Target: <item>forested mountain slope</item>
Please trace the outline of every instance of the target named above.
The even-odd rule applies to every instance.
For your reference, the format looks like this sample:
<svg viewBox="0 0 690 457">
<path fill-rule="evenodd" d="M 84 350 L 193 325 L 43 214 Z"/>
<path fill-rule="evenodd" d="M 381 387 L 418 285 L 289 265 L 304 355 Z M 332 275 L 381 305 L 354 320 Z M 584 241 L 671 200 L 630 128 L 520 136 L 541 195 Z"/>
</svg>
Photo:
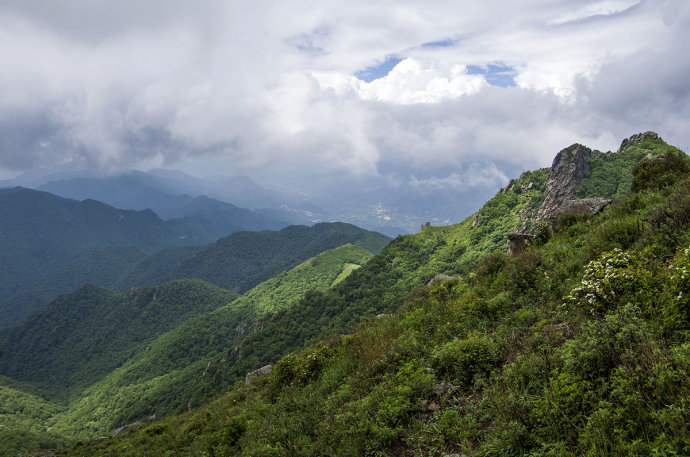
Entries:
<svg viewBox="0 0 690 457">
<path fill-rule="evenodd" d="M 0 272 L 4 279 L 0 285 L 0 328 L 17 324 L 33 311 L 43 308 L 59 294 L 71 291 L 86 282 L 120 290 L 138 286 L 151 286 L 176 279 L 203 278 L 217 285 L 243 292 L 263 281 L 321 252 L 350 242 L 358 244 L 378 253 L 390 239 L 345 223 L 319 224 L 315 227 L 297 226 L 287 228 L 283 231 L 239 232 L 220 240 L 216 244 L 200 247 L 192 244 L 210 241 L 207 231 L 212 224 L 193 217 L 163 221 L 150 210 L 136 211 L 117 209 L 93 200 L 77 201 L 58 197 L 48 193 L 21 188 L 0 190 L 0 210 L 3 214 L 0 224 Z M 217 204 L 213 203 L 206 209 L 214 214 Z"/>
<path fill-rule="evenodd" d="M 123 294 L 87 284 L 72 293 L 61 295 L 45 309 L 33 314 L 19 326 L 0 331 L 0 375 L 41 387 L 65 398 L 76 389 L 91 385 L 141 351 L 159 335 L 173 329 L 190 318 L 212 311 L 232 301 L 236 295 L 199 280 L 180 280 L 158 286 L 131 290 Z"/>
<path fill-rule="evenodd" d="M 14 378 L 0 378 L 0 395 L 5 405 L 0 417 L 9 428 L 0 430 L 0 437 L 9 443 L 61 443 L 65 440 L 105 433 L 120 425 L 153 415 L 160 417 L 206 400 L 225 391 L 227 385 L 241 376 L 256 363 L 252 357 L 228 359 L 235 346 L 256 329 L 257 320 L 267 313 L 290 307 L 309 290 L 322 290 L 343 279 L 366 262 L 373 254 L 360 247 L 348 244 L 325 252 L 259 285 L 235 301 L 232 294 L 199 280 L 185 280 L 118 293 L 88 285 L 71 294 L 63 295 L 44 310 L 33 315 L 22 325 L 0 332 L 0 372 Z M 46 428 L 53 430 L 50 434 L 40 433 Z M 13 449 L 28 449 L 25 444 Z"/>
<path fill-rule="evenodd" d="M 6 326 L 17 322 L 41 305 L 34 302 L 22 303 L 13 299 L 14 294 L 29 288 L 87 250 L 118 246 L 134 247 L 146 252 L 154 252 L 167 246 L 192 244 L 194 237 L 178 225 L 173 226 L 162 220 L 151 211 L 133 211 L 117 209 L 93 200 L 77 201 L 61 198 L 48 193 L 21 188 L 0 189 L 0 252 L 2 257 L 0 263 L 0 274 L 4 280 L 0 284 L 0 326 Z"/>
<path fill-rule="evenodd" d="M 648 135 L 625 142 L 621 151 L 635 149 L 643 159 L 625 173 L 597 175 L 596 170 L 614 161 L 584 158 L 591 167 L 590 181 L 616 189 L 614 194 L 585 196 L 614 197 L 615 201 L 600 214 L 576 212 L 553 214 L 549 222 L 532 220 L 548 196 L 534 189 L 553 181 L 553 169 L 524 175 L 482 208 L 480 215 L 455 226 L 423 229 L 420 234 L 398 238 L 381 253 L 326 293 L 314 294 L 265 323 L 252 337 L 272 336 L 281 325 L 286 332 L 309 341 L 321 336 L 308 330 L 323 322 L 330 331 L 361 316 L 398 308 L 393 315 L 363 321 L 350 336 L 335 336 L 281 359 L 270 374 L 248 385 L 237 384 L 224 396 L 202 408 L 134 430 L 125 435 L 77 445 L 65 455 L 223 455 L 268 456 L 378 455 L 437 456 L 462 453 L 470 455 L 686 455 L 690 453 L 689 412 L 690 282 L 686 273 L 690 266 L 690 163 L 683 153 Z M 535 236 L 519 251 L 506 256 L 503 235 L 515 230 L 532 230 Z M 427 286 L 428 279 L 441 272 L 462 274 L 462 278 L 439 278 Z"/>
<path fill-rule="evenodd" d="M 226 289 L 242 293 L 247 291 L 257 284 L 274 276 L 322 252 L 348 243 L 359 246 L 373 253 L 379 253 L 391 239 L 376 232 L 371 232 L 349 224 L 337 223 L 319 223 L 311 227 L 303 226 L 290 226 L 278 231 L 248 232 L 237 232 L 219 240 L 214 244 L 181 264 L 172 274 L 173 278 L 200 278 Z"/>
</svg>

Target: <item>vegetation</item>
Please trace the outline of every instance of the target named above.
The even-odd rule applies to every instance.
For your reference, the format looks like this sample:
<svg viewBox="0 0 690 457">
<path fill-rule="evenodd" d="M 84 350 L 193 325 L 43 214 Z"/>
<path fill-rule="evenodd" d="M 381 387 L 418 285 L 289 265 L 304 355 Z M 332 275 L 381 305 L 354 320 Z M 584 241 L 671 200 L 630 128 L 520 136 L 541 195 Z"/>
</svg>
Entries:
<svg viewBox="0 0 690 457">
<path fill-rule="evenodd" d="M 661 139 L 651 136 L 647 136 L 638 141 L 624 141 L 620 151 L 616 153 L 603 154 L 590 160 L 591 171 L 580 183 L 576 189 L 575 194 L 577 198 L 602 197 L 617 200 L 625 196 L 630 191 L 633 181 L 633 168 L 644 156 L 655 157 L 679 151 L 674 147 L 667 144 Z"/>
<path fill-rule="evenodd" d="M 491 254 L 463 277 L 416 287 L 393 316 L 362 321 L 351 335 L 330 337 L 280 360 L 272 372 L 249 385 L 236 384 L 226 394 L 204 407 L 145 426 L 116 438 L 78 444 L 64 455 L 220 455 L 266 456 L 380 455 L 439 456 L 457 453 L 486 456 L 503 455 L 686 455 L 690 453 L 689 424 L 690 289 L 690 218 L 682 216 L 690 206 L 690 175 L 674 167 L 679 162 L 688 170 L 688 158 L 671 154 L 664 160 L 649 159 L 637 166 L 632 185 L 635 190 L 598 216 L 568 215 L 555 224 L 553 232 L 517 255 Z M 399 240 L 335 288 L 343 287 L 398 244 Z"/>
<path fill-rule="evenodd" d="M 118 293 L 86 284 L 71 294 L 62 295 L 46 309 L 33 314 L 22 325 L 0 332 L 0 373 L 13 379 L 34 384 L 64 397 L 79 389 L 92 384 L 142 350 L 159 335 L 174 328 L 190 318 L 216 309 L 232 300 L 235 295 L 199 280 L 181 280 L 150 288 L 134 289 L 125 293 Z"/>
<path fill-rule="evenodd" d="M 122 365 L 62 406 L 41 422 L 66 437 L 93 437 L 115 426 L 154 417 L 155 421 L 98 441 L 78 442 L 62 455 L 235 455 L 252 456 L 397 455 L 442 456 L 455 453 L 474 455 L 688 455 L 689 404 L 690 293 L 690 159 L 657 139 L 644 137 L 625 143 L 621 150 L 642 161 L 616 159 L 625 172 L 602 174 L 597 170 L 606 164 L 594 162 L 586 196 L 596 188 L 615 189 L 616 202 L 599 215 L 568 213 L 553 223 L 533 226 L 536 236 L 523 252 L 507 256 L 505 234 L 527 225 L 543 201 L 547 169 L 525 173 L 464 222 L 449 227 L 424 227 L 419 234 L 397 237 L 383 251 L 338 281 L 348 264 L 362 264 L 347 256 L 363 254 L 350 245 L 336 255 L 337 262 L 311 260 L 227 305 L 189 320 L 157 338 Z M 248 384 L 234 382 L 246 372 L 274 362 L 273 372 Z M 23 385 L 11 386 L 17 410 L 31 392 Z M 201 408 L 158 420 L 170 413 L 195 406 L 227 389 L 227 393 Z M 210 255 L 203 260 L 231 270 L 234 266 Z M 319 282 L 318 290 L 305 292 L 310 281 Z M 282 248 L 268 244 L 268 251 L 278 255 Z M 331 272 L 326 275 L 310 269 L 316 266 Z M 296 237 L 303 237 L 302 228 L 293 228 Z M 241 246 L 242 237 L 229 241 Z"/>
<path fill-rule="evenodd" d="M 20 188 L 0 190 L 0 206 L 3 216 L 0 220 L 0 250 L 3 254 L 3 260 L 0 264 L 0 275 L 4 279 L 0 284 L 0 328 L 18 323 L 32 312 L 48 304 L 55 296 L 49 296 L 45 302 L 44 292 L 69 292 L 74 286 L 73 278 L 81 280 L 77 285 L 89 280 L 99 282 L 99 268 L 105 266 L 111 270 L 133 266 L 137 255 L 128 250 L 118 253 L 112 248 L 107 253 L 101 250 L 115 246 L 134 247 L 146 252 L 154 252 L 167 246 L 194 244 L 193 237 L 157 217 L 151 210 L 131 211 L 117 209 L 96 201 L 88 200 L 81 202 L 60 198 L 47 193 Z M 93 254 L 100 252 L 105 255 L 97 259 L 97 255 L 87 255 L 88 250 Z M 88 257 L 76 259 L 81 253 Z"/>
<path fill-rule="evenodd" d="M 0 367 L 9 375 L 44 388 L 36 398 L 51 408 L 49 414 L 27 418 L 39 433 L 49 427 L 68 437 L 89 437 L 108 432 L 118 426 L 154 415 L 161 417 L 204 402 L 252 369 L 262 354 L 261 347 L 253 347 L 254 356 L 240 356 L 243 339 L 259 328 L 256 321 L 267 313 L 290 307 L 309 290 L 327 289 L 346 269 L 364 264 L 373 254 L 350 244 L 325 252 L 261 284 L 233 302 L 230 293 L 198 280 L 177 281 L 152 288 L 143 288 L 122 294 L 86 285 L 75 293 L 62 296 L 47 309 L 34 315 L 22 326 L 4 331 L 1 348 L 7 356 L 0 358 Z M 8 415 L 15 414 L 19 417 L 33 407 L 27 396 L 33 387 L 21 385 L 12 394 L 15 401 L 7 403 Z M 14 421 L 13 428 L 24 431 L 34 430 Z"/>
<path fill-rule="evenodd" d="M 271 231 L 255 232 L 237 232 L 220 240 L 184 263 L 172 273 L 174 278 L 198 277 L 228 290 L 244 293 L 259 283 L 298 265 L 298 264 L 327 250 L 350 243 L 374 253 L 380 252 L 389 241 L 389 238 L 375 232 L 370 232 L 346 223 L 319 223 L 311 227 L 303 226 L 290 226 L 276 232 Z"/>
</svg>

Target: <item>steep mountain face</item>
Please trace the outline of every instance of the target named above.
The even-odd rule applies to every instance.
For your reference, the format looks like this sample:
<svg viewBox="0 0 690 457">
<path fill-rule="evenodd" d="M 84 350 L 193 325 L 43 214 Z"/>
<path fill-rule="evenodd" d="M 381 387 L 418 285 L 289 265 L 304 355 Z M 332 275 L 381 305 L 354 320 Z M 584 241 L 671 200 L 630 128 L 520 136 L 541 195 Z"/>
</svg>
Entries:
<svg viewBox="0 0 690 457">
<path fill-rule="evenodd" d="M 226 395 L 195 411 L 141 427 L 126 435 L 80 444 L 65 454 L 76 456 L 150 456 L 171 453 L 256 456 L 391 455 L 411 456 L 446 455 L 688 455 L 689 451 L 687 401 L 690 395 L 688 356 L 690 352 L 690 283 L 685 273 L 690 267 L 690 160 L 682 152 L 651 136 L 627 143 L 619 154 L 589 157 L 590 168 L 575 187 L 574 196 L 612 198 L 612 205 L 599 214 L 567 214 L 542 229 L 521 253 L 505 255 L 505 236 L 526 218 L 535 218 L 546 197 L 547 169 L 524 174 L 485 205 L 477 216 L 451 227 L 426 227 L 418 234 L 397 238 L 381 253 L 334 288 L 320 294 L 310 294 L 298 304 L 269 318 L 243 344 L 256 337 L 263 348 L 296 338 L 319 342 L 318 323 L 336 332 L 339 325 L 382 310 L 389 314 L 363 321 L 349 336 L 336 335 L 274 362 L 271 373 L 232 387 Z M 426 284 L 440 272 L 454 278 Z"/>
<path fill-rule="evenodd" d="M 558 153 L 549 171 L 549 177 L 546 183 L 546 197 L 537 214 L 537 220 L 548 220 L 553 218 L 565 202 L 573 198 L 576 188 L 583 178 L 591 172 L 591 158 L 596 157 L 601 157 L 602 153 L 578 144 L 574 144 Z"/>
</svg>

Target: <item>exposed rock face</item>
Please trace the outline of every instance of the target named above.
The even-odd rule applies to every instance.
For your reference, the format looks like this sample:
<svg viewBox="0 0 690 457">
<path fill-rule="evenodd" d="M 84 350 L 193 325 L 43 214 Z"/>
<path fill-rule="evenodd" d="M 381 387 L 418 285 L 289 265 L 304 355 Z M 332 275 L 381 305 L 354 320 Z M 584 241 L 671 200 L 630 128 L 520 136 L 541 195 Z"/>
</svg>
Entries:
<svg viewBox="0 0 690 457">
<path fill-rule="evenodd" d="M 247 373 L 245 379 L 245 383 L 248 384 L 250 383 L 252 378 L 266 375 L 272 372 L 272 365 L 269 364 L 261 368 L 251 372 Z"/>
<path fill-rule="evenodd" d="M 613 201 L 607 198 L 586 198 L 584 199 L 575 199 L 565 202 L 558 210 L 554 216 L 558 216 L 563 214 L 588 212 L 593 215 L 598 213 L 605 207 Z"/>
<path fill-rule="evenodd" d="M 235 346 L 233 350 L 228 354 L 228 358 L 231 360 L 240 360 L 242 359 L 241 350 L 239 346 Z"/>
<path fill-rule="evenodd" d="M 591 171 L 591 167 L 588 160 L 596 156 L 603 155 L 598 151 L 594 151 L 586 147 L 579 144 L 574 144 L 558 153 L 553 162 L 546 185 L 546 197 L 537 214 L 537 221 L 543 221 L 552 219 L 564 203 L 573 198 L 575 189 L 587 173 Z"/>
<path fill-rule="evenodd" d="M 472 224 L 472 227 L 479 227 L 481 224 L 481 212 L 477 212 L 476 216 Z M 503 191 L 502 188 L 500 192 L 499 190 L 499 193 Z"/>
</svg>

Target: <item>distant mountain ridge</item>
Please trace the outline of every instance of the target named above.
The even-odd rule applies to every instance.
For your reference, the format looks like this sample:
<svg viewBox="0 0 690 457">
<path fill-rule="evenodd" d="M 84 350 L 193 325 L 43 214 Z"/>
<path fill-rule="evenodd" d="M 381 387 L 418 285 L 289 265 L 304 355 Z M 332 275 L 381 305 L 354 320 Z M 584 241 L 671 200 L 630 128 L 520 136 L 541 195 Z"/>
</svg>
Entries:
<svg viewBox="0 0 690 457">
<path fill-rule="evenodd" d="M 151 209 L 164 220 L 179 219 L 181 223 L 195 226 L 198 232 L 205 233 L 206 241 L 211 241 L 239 230 L 277 230 L 290 224 L 281 220 L 202 195 L 193 196 L 176 194 L 174 188 L 167 191 L 160 190 L 167 187 L 144 173 L 134 173 L 127 175 L 123 175 L 100 178 L 75 178 L 67 180 L 50 181 L 37 188 L 64 197 L 80 200 L 93 199 L 103 202 L 114 207 L 138 210 Z"/>
<path fill-rule="evenodd" d="M 0 211 L 3 216 L 0 220 L 0 272 L 5 280 L 0 285 L 0 328 L 18 323 L 33 311 L 46 305 L 60 293 L 68 292 L 86 282 L 119 289 L 142 285 L 153 285 L 170 280 L 194 277 L 204 278 L 222 287 L 237 288 L 225 273 L 217 274 L 212 271 L 223 266 L 218 262 L 235 263 L 237 254 L 225 250 L 211 261 L 207 258 L 217 251 L 191 247 L 217 240 L 209 237 L 209 222 L 193 216 L 163 221 L 150 209 L 139 211 L 118 209 L 94 200 L 75 201 L 48 193 L 19 187 L 0 190 Z M 228 265 L 232 278 L 244 278 L 240 290 L 247 290 L 258 283 L 323 251 L 349 242 L 365 244 L 374 251 L 382 249 L 389 239 L 346 224 L 341 226 L 324 224 L 314 229 L 304 226 L 284 232 L 243 232 L 219 244 L 235 249 L 259 248 L 258 240 L 278 251 L 260 262 L 250 257 L 242 260 L 241 267 Z M 229 207 L 253 214 L 228 204 L 201 197 L 194 200 L 205 212 L 220 214 Z M 293 235 L 301 240 L 298 247 L 289 241 Z M 253 215 L 257 222 L 269 220 L 264 216 Z M 277 245 L 271 244 L 275 235 L 282 239 Z M 154 254 L 166 247 L 179 247 Z M 256 274 L 255 278 L 249 278 L 247 274 Z"/>
<path fill-rule="evenodd" d="M 94 200 L 76 201 L 55 196 L 49 193 L 22 188 L 0 189 L 0 256 L 0 274 L 3 278 L 0 288 L 0 324 L 7 325 L 18 320 L 34 309 L 31 304 L 17 305 L 6 300 L 21 290 L 30 286 L 55 271 L 78 255 L 88 250 L 112 246 L 132 246 L 147 252 L 153 252 L 167 246 L 193 244 L 198 242 L 197 236 L 181 225 L 172 225 L 162 220 L 150 210 L 138 211 L 120 210 Z M 25 305 L 29 307 L 21 309 Z"/>
</svg>

